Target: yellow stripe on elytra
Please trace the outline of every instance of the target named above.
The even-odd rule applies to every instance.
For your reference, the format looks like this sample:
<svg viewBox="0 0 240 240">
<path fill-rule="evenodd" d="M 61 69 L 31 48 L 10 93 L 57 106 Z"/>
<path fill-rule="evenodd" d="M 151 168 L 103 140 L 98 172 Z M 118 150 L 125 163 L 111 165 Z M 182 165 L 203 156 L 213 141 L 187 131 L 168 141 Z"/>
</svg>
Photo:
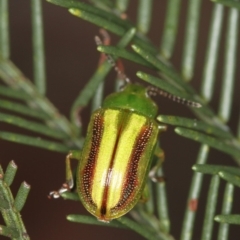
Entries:
<svg viewBox="0 0 240 240">
<path fill-rule="evenodd" d="M 124 184 L 124 178 L 126 174 L 127 168 L 128 163 L 131 156 L 136 139 L 140 132 L 143 126 L 146 122 L 146 117 L 131 113 L 131 117 L 127 119 L 126 123 L 123 119 L 123 128 L 120 137 L 115 157 L 114 162 L 109 190 L 108 195 L 107 205 L 109 209 L 113 208 L 119 201 L 122 196 L 122 188 Z"/>
<path fill-rule="evenodd" d="M 107 177 L 108 168 L 110 164 L 114 147 L 117 138 L 118 128 L 120 110 L 105 110 L 104 113 L 103 120 L 104 118 L 103 127 L 104 127 L 103 134 L 101 140 L 99 151 L 96 163 L 93 181 L 92 190 L 92 198 L 98 207 L 100 207 L 102 203 L 102 199 L 105 185 L 106 175 Z"/>
</svg>

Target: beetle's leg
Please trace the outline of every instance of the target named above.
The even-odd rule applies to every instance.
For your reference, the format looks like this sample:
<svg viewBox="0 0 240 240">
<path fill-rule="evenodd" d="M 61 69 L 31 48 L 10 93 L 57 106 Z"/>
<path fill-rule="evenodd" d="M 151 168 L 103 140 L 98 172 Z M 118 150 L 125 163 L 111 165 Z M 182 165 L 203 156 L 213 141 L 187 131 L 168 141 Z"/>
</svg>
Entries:
<svg viewBox="0 0 240 240">
<path fill-rule="evenodd" d="M 67 156 L 66 159 L 66 183 L 68 187 L 67 191 L 68 190 L 70 190 L 74 187 L 74 183 L 71 165 L 71 160 L 76 160 L 80 161 L 81 155 L 81 151 L 79 150 L 71 150 Z"/>
<path fill-rule="evenodd" d="M 156 163 L 151 169 L 148 175 L 150 179 L 154 182 L 158 182 L 162 181 L 163 177 L 162 176 L 158 176 L 158 171 L 161 167 L 162 164 L 164 160 L 164 152 L 157 144 L 154 154 L 153 158 L 154 157 L 156 157 Z M 141 195 L 139 203 L 140 202 L 145 203 L 149 200 L 150 192 L 150 186 L 147 181 L 144 188 L 144 189 Z M 166 126 L 162 125 L 161 124 L 161 128 L 163 131 L 166 130 Z"/>
<path fill-rule="evenodd" d="M 61 194 L 72 189 L 74 185 L 73 176 L 71 166 L 71 160 L 76 159 L 76 160 L 80 160 L 81 155 L 81 151 L 75 150 L 71 151 L 70 151 L 68 155 L 66 157 L 66 181 L 58 191 L 53 191 L 49 193 L 49 198 L 59 198 Z"/>
<path fill-rule="evenodd" d="M 165 158 L 164 157 L 164 151 L 158 146 L 157 146 L 154 153 L 155 157 L 157 157 L 157 161 L 153 168 L 150 170 L 149 175 L 149 176 L 153 182 L 158 182 L 162 180 L 162 176 L 158 176 L 158 174 L 157 174 L 159 167 L 160 169 Z"/>
<path fill-rule="evenodd" d="M 162 132 L 166 131 L 167 130 L 167 126 L 165 125 L 163 125 L 159 124 L 158 127 L 159 131 Z"/>
<path fill-rule="evenodd" d="M 159 143 L 158 143 L 155 149 L 154 155 L 157 159 L 156 163 L 152 168 L 149 173 L 149 176 L 153 182 L 158 182 L 162 180 L 162 177 L 157 174 L 159 168 L 161 168 L 161 166 L 164 160 L 164 151 L 160 148 Z M 160 124 L 158 126 L 159 131 L 162 132 L 166 131 L 168 126 Z"/>
<path fill-rule="evenodd" d="M 154 152 L 154 156 L 152 156 L 157 158 L 156 165 L 155 163 L 151 169 L 148 175 L 150 179 L 154 182 L 159 182 L 161 181 L 163 177 L 162 176 L 158 176 L 158 171 L 161 167 L 162 164 L 164 160 L 164 151 L 157 145 Z M 147 183 L 146 183 L 142 193 L 141 195 L 140 202 L 147 202 L 149 198 L 150 193 L 148 192 L 150 191 L 149 188 L 150 185 Z M 166 126 L 164 125 L 159 125 L 159 127 L 160 131 L 164 131 L 166 130 Z"/>
<path fill-rule="evenodd" d="M 149 193 L 150 195 L 149 190 L 150 192 L 148 182 L 146 182 L 146 183 L 141 194 L 141 196 L 139 200 L 140 203 L 146 203 L 149 199 Z"/>
</svg>

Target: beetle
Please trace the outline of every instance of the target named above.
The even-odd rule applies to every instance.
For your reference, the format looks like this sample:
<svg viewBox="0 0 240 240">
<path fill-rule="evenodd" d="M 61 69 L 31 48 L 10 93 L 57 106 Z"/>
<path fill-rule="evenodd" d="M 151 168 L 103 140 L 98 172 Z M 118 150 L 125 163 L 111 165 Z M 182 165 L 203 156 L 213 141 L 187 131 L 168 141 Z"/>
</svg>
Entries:
<svg viewBox="0 0 240 240">
<path fill-rule="evenodd" d="M 131 83 L 127 77 L 119 70 L 111 56 L 107 55 L 108 59 L 118 73 L 122 74 L 127 83 L 120 92 L 113 93 L 106 97 L 103 102 L 102 107 L 93 112 L 88 126 L 86 138 L 81 152 L 73 151 L 66 157 L 67 179 L 67 183 L 57 192 L 54 191 L 49 194 L 56 199 L 62 193 L 73 187 L 73 179 L 70 164 L 70 160 L 74 158 L 79 160 L 76 175 L 76 188 L 81 201 L 85 208 L 99 220 L 104 222 L 108 222 L 124 215 L 134 207 L 141 197 L 150 169 L 154 153 L 158 155 L 161 152 L 157 146 L 157 140 L 160 132 L 166 130 L 166 126 L 158 124 L 155 119 L 158 112 L 158 108 L 155 102 L 150 98 L 151 92 L 154 92 L 154 88 L 146 88 L 140 85 Z M 101 45 L 101 40 L 96 38 L 97 45 Z M 188 105 L 197 106 L 197 103 L 189 102 Z M 169 97 L 173 96 L 168 94 Z"/>
</svg>

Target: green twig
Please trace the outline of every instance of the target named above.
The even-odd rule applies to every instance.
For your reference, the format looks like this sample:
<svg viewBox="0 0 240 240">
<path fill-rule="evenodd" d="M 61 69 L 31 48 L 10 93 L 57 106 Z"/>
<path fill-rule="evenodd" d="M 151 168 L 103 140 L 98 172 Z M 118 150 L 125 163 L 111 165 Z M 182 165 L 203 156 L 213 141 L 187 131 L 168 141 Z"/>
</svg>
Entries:
<svg viewBox="0 0 240 240">
<path fill-rule="evenodd" d="M 232 207 L 233 201 L 234 187 L 231 183 L 227 183 L 225 189 L 223 203 L 222 208 L 222 212 L 221 210 L 222 215 L 225 215 L 230 214 Z M 229 228 L 229 224 L 225 223 L 220 223 L 218 234 L 218 240 L 227 240 L 228 238 Z"/>
<path fill-rule="evenodd" d="M 128 21 L 122 19 L 118 17 L 114 14 L 92 6 L 87 4 L 72 0 L 46 0 L 54 4 L 70 9 L 70 12 L 74 15 L 92 23 L 105 29 L 119 36 L 124 36 L 125 32 L 132 28 L 134 28 L 134 25 Z M 156 52 L 156 49 L 145 36 L 142 36 L 136 35 L 133 40 L 133 43 L 137 44 L 143 48 L 151 52 L 152 53 Z"/>
<path fill-rule="evenodd" d="M 35 85 L 39 92 L 43 95 L 46 93 L 46 79 L 45 62 L 44 41 L 43 27 L 42 8 L 42 1 L 40 0 L 31 0 L 32 6 L 32 19 L 33 45 L 33 49 L 34 81 Z"/>
<path fill-rule="evenodd" d="M 22 209 L 25 203 L 29 193 L 30 189 L 30 185 L 29 185 L 25 182 L 23 182 L 20 187 L 15 198 L 14 202 L 14 206 L 16 210 L 20 212 Z"/>
<path fill-rule="evenodd" d="M 178 73 L 171 65 L 167 64 L 159 59 L 153 54 L 137 45 L 132 45 L 132 49 L 137 53 L 143 58 L 150 63 L 159 70 L 170 79 L 172 79 L 176 85 L 178 84 L 179 86 L 183 88 L 188 92 L 192 94 L 194 94 L 194 90 L 188 85 L 183 82 L 181 77 Z"/>
<path fill-rule="evenodd" d="M 239 141 L 240 141 L 240 115 L 239 113 L 238 122 L 237 134 L 236 134 Z"/>
<path fill-rule="evenodd" d="M 197 46 L 199 23 L 199 19 L 201 10 L 201 0 L 190 0 L 188 6 L 185 35 L 183 54 L 182 63 L 182 73 L 184 80 L 188 81 L 192 79 L 193 75 L 195 62 L 195 58 Z"/>
<path fill-rule="evenodd" d="M 198 202 L 202 185 L 203 178 L 203 174 L 199 173 L 194 173 L 192 179 L 186 207 L 183 223 L 181 235 L 181 240 L 191 240 L 193 232 L 196 215 L 197 210 L 198 206 Z M 197 159 L 197 163 L 200 164 L 204 164 L 207 160 L 209 151 L 209 147 L 206 145 L 202 145 L 199 151 Z"/>
<path fill-rule="evenodd" d="M 79 17 L 94 24 L 102 27 L 103 25 L 105 29 L 114 33 L 121 36 L 122 35 L 124 34 L 125 30 L 126 29 L 122 26 L 118 25 L 114 22 L 108 21 L 110 20 L 105 17 L 102 17 L 86 11 L 78 9 L 79 8 L 70 8 L 69 11 L 72 14 L 77 17 Z"/>
<path fill-rule="evenodd" d="M 37 106 L 38 110 L 43 112 L 47 114 L 51 120 L 52 127 L 58 129 L 66 134 L 73 139 L 76 139 L 76 134 L 73 130 L 72 126 L 66 118 L 58 112 L 58 111 L 53 105 L 46 97 L 41 95 L 35 87 L 21 72 L 12 62 L 6 60 L 0 59 L 0 76 L 6 84 L 13 88 L 17 91 L 23 91 L 31 97 L 31 102 L 28 104 L 33 104 Z M 73 144 L 80 145 L 76 140 Z"/>
<path fill-rule="evenodd" d="M 189 128 L 194 130 L 206 132 L 204 133 L 209 134 L 222 138 L 233 138 L 232 134 L 228 131 L 226 131 L 217 127 L 211 125 L 199 120 L 195 119 L 186 118 L 173 116 L 159 115 L 157 118 L 157 120 L 163 123 L 165 123 L 177 126 Z"/>
<path fill-rule="evenodd" d="M 116 220 L 121 223 L 130 229 L 136 232 L 144 237 L 149 240 L 173 240 L 173 239 L 170 235 L 166 235 L 162 233 L 157 234 L 150 231 L 148 229 L 141 225 L 133 221 L 126 217 L 122 217 Z"/>
<path fill-rule="evenodd" d="M 166 18 L 165 16 L 164 29 L 162 35 L 162 40 L 160 50 L 160 54 L 167 59 L 169 59 L 172 55 L 174 47 L 176 40 L 177 33 L 179 20 L 179 17 L 181 2 L 180 0 L 168 0 L 167 3 Z"/>
<path fill-rule="evenodd" d="M 225 52 L 223 74 L 223 81 L 221 94 L 220 98 L 219 113 L 220 118 L 226 123 L 229 119 L 232 107 L 233 93 L 235 76 L 235 72 L 237 64 L 236 60 L 237 56 L 238 35 L 239 29 L 239 11 L 235 9 L 230 9 L 228 19 L 228 24 L 226 38 Z"/>
<path fill-rule="evenodd" d="M 0 99 L 0 108 L 8 110 L 14 113 L 18 113 L 22 115 L 24 115 L 30 117 L 36 118 L 40 120 L 44 120 L 46 121 L 50 120 L 48 115 L 46 113 L 39 111 L 34 110 L 34 108 L 31 108 L 22 104 L 5 100 Z"/>
<path fill-rule="evenodd" d="M 6 182 L 4 180 L 5 178 L 2 170 L 0 165 L 0 200 L 1 198 L 0 210 L 2 214 L 6 226 L 3 227 L 3 231 L 0 231 L 0 235 L 3 235 L 8 236 L 15 240 L 28 240 L 30 239 L 28 235 L 27 234 L 26 229 L 22 220 L 21 216 L 19 212 L 22 208 L 25 203 L 26 199 L 26 192 L 25 190 L 21 191 L 21 186 L 18 193 L 18 197 L 14 199 L 10 189 Z M 8 170 L 6 180 L 11 182 L 15 175 L 16 171 L 12 171 Z M 12 165 L 12 161 L 10 164 Z M 10 168 L 12 167 L 8 167 L 8 169 Z"/>
<path fill-rule="evenodd" d="M 237 176 L 234 174 L 227 171 L 220 171 L 218 174 L 221 178 L 238 187 L 240 187 L 240 177 L 239 175 Z"/>
<path fill-rule="evenodd" d="M 38 137 L 31 137 L 19 134 L 1 131 L 0 132 L 0 139 L 2 139 L 13 142 L 36 147 L 41 148 L 52 151 L 61 152 L 66 154 L 67 153 L 68 153 L 71 147 L 67 147 L 66 144 L 63 144 L 47 140 L 44 140 Z"/>
<path fill-rule="evenodd" d="M 129 0 L 116 0 L 116 8 L 121 12 L 125 12 L 127 9 L 129 4 Z"/>
<path fill-rule="evenodd" d="M 168 211 L 168 205 L 166 189 L 166 183 L 163 179 L 163 181 L 157 182 L 156 185 L 156 196 L 157 206 L 158 216 L 160 220 L 160 227 L 165 231 L 163 232 L 169 233 L 170 231 L 170 220 Z M 159 170 L 158 168 L 157 176 L 164 176 L 162 168 L 160 168 Z"/>
<path fill-rule="evenodd" d="M 212 98 L 214 89 L 214 85 L 216 76 L 216 68 L 218 57 L 219 50 L 219 46 L 221 38 L 222 23 L 223 19 L 224 7 L 220 4 L 214 4 L 214 10 L 213 8 L 211 23 L 209 33 L 208 44 L 205 58 L 203 76 L 202 84 L 201 89 L 201 94 L 204 98 L 205 100 L 210 101 Z"/>
<path fill-rule="evenodd" d="M 216 3 L 222 4 L 226 6 L 236 8 L 240 10 L 240 1 L 238 0 L 211 0 L 214 2 L 218 2 Z"/>
<path fill-rule="evenodd" d="M 14 239 L 20 239 L 19 236 L 20 238 L 19 232 L 15 229 L 17 228 L 8 227 L 1 225 L 0 226 L 0 235 L 8 237 Z"/>
<path fill-rule="evenodd" d="M 8 87 L 1 85 L 0 86 L 0 95 L 4 97 L 8 97 L 13 99 L 22 100 L 30 100 L 31 98 L 28 94 L 23 91 L 17 91 Z"/>
<path fill-rule="evenodd" d="M 219 173 L 220 172 L 228 172 L 235 175 L 240 176 L 240 169 L 236 167 L 226 166 L 222 165 L 218 165 L 202 164 L 197 164 L 192 167 L 192 168 L 194 171 L 201 172 L 201 173 L 215 175 Z"/>
<path fill-rule="evenodd" d="M 8 8 L 8 0 L 1 0 L 0 3 L 0 56 L 4 57 L 2 58 L 8 59 L 10 56 L 10 49 L 9 42 L 10 44 L 9 37 L 9 27 Z"/>
<path fill-rule="evenodd" d="M 154 213 L 154 200 L 153 195 L 154 197 L 153 192 L 153 183 L 151 179 L 149 178 L 147 181 L 145 189 L 147 186 L 148 192 L 147 196 L 148 198 L 146 203 L 142 203 L 145 204 L 145 208 L 147 213 L 151 215 L 155 214 Z"/>
<path fill-rule="evenodd" d="M 222 223 L 235 224 L 240 225 L 240 215 L 234 214 L 229 214 L 227 215 L 218 215 L 213 219 L 216 221 Z"/>
<path fill-rule="evenodd" d="M 151 22 L 152 8 L 153 3 L 152 0 L 140 0 L 139 2 L 137 18 L 137 28 L 141 33 L 146 34 L 148 33 L 150 26 Z"/>
<path fill-rule="evenodd" d="M 61 194 L 61 197 L 63 197 L 63 199 L 69 200 L 80 201 L 79 195 L 77 193 L 71 192 L 65 192 Z"/>
<path fill-rule="evenodd" d="M 63 132 L 55 130 L 57 129 L 52 129 L 45 125 L 41 123 L 35 123 L 32 121 L 26 120 L 22 118 L 18 117 L 8 114 L 0 113 L 0 122 L 3 122 L 17 126 L 21 128 L 27 129 L 27 130 L 31 131 L 47 136 L 57 139 L 66 139 L 69 137 Z"/>
<path fill-rule="evenodd" d="M 127 21 L 123 21 L 114 14 L 109 12 L 107 12 L 99 8 L 98 8 L 86 3 L 73 0 L 46 0 L 49 2 L 68 9 L 74 8 L 72 9 L 80 9 L 83 11 L 93 15 L 97 16 L 101 18 L 106 18 L 106 16 L 108 17 L 108 21 L 111 22 L 115 24 L 115 26 L 118 25 L 125 29 L 133 27 L 133 25 L 129 22 Z"/>
<path fill-rule="evenodd" d="M 218 195 L 218 191 L 220 179 L 218 175 L 214 175 L 216 176 L 213 176 L 209 187 L 208 196 L 205 213 L 205 217 L 204 219 L 202 235 L 201 240 L 210 240 L 212 236 L 213 224 L 214 223 L 213 221 L 216 207 L 217 203 Z"/>
<path fill-rule="evenodd" d="M 3 179 L 6 184 L 10 187 L 13 181 L 17 171 L 17 166 L 14 161 L 11 161 L 8 165 L 4 175 L 4 179 Z"/>
<path fill-rule="evenodd" d="M 102 9 L 109 12 L 110 11 L 114 8 L 114 4 L 113 1 L 109 0 L 100 0 L 102 1 L 96 0 L 91 0 L 88 2 L 92 2 L 90 3 L 100 9 Z"/>
<path fill-rule="evenodd" d="M 92 216 L 78 215 L 72 214 L 67 216 L 67 220 L 74 222 L 86 224 L 97 225 L 108 227 L 124 228 L 128 228 L 119 222 L 115 220 L 114 220 L 107 224 L 99 221 L 94 217 Z"/>
<path fill-rule="evenodd" d="M 233 156 L 237 159 L 234 160 L 239 164 L 240 164 L 240 149 L 237 148 L 233 145 L 221 140 L 207 135 L 202 133 L 184 128 L 177 127 L 175 130 L 176 133 L 180 135 L 194 140 L 199 142 L 204 143 L 214 148 Z"/>
<path fill-rule="evenodd" d="M 97 90 L 96 92 L 95 90 L 95 94 L 92 100 L 92 105 L 91 110 L 92 112 L 101 107 L 103 99 L 104 87 L 104 82 L 101 82 L 98 87 Z"/>
<path fill-rule="evenodd" d="M 168 233 L 165 232 L 164 229 L 161 229 L 161 224 L 155 215 L 147 213 L 146 209 L 144 205 L 145 204 L 138 204 L 136 208 L 135 208 L 139 215 L 141 220 L 139 222 L 137 219 L 133 219 L 137 222 L 142 226 L 147 227 L 145 228 L 150 230 L 148 231 L 155 231 L 155 234 L 153 235 L 159 235 L 161 240 L 163 237 L 163 239 L 167 238 L 168 240 Z"/>
</svg>

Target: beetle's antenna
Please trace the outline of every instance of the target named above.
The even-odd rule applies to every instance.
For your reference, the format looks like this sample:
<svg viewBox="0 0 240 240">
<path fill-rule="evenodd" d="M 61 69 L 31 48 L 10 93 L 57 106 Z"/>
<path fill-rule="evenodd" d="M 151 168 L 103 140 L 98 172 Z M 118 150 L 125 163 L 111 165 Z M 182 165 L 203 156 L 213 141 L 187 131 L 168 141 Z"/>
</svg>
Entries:
<svg viewBox="0 0 240 240">
<path fill-rule="evenodd" d="M 151 96 L 156 96 L 157 94 L 168 98 L 178 103 L 186 105 L 192 107 L 199 108 L 203 106 L 199 103 L 189 100 L 173 95 L 167 92 L 157 88 L 151 86 L 150 85 L 147 89 L 148 94 Z"/>
<path fill-rule="evenodd" d="M 129 78 L 124 73 L 117 65 L 116 62 L 111 55 L 104 53 L 107 59 L 107 60 L 111 65 L 120 77 L 121 78 L 127 83 L 131 82 Z M 103 43 L 101 39 L 97 36 L 95 36 L 95 41 L 97 46 L 99 46 L 103 45 Z M 102 30 L 100 32 L 103 36 L 104 38 L 106 33 L 106 32 Z"/>
</svg>

